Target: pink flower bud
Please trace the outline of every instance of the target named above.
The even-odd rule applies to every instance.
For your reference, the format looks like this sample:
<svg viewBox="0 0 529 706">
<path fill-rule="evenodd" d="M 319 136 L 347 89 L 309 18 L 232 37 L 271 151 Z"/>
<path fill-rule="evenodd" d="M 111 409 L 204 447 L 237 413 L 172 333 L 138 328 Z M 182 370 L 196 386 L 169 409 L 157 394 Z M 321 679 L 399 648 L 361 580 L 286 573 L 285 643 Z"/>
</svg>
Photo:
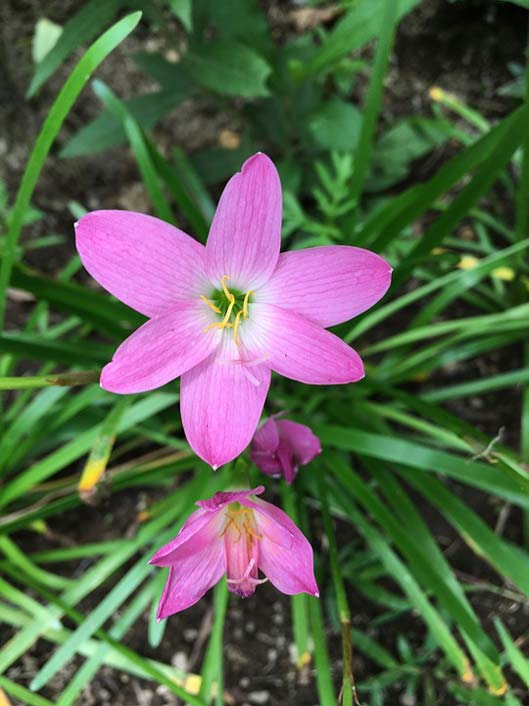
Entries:
<svg viewBox="0 0 529 706">
<path fill-rule="evenodd" d="M 258 429 L 253 439 L 250 452 L 251 459 L 263 473 L 274 476 L 282 475 L 289 484 L 293 482 L 300 465 L 305 465 L 321 452 L 320 440 L 309 427 L 286 419 L 271 417 Z"/>
</svg>

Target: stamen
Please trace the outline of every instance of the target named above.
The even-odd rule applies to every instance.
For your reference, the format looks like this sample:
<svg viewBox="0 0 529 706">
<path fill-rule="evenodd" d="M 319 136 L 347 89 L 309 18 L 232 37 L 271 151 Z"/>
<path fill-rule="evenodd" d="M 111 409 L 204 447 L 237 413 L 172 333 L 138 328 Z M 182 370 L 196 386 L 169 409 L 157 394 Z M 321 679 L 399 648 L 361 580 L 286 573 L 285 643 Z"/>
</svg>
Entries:
<svg viewBox="0 0 529 706">
<path fill-rule="evenodd" d="M 235 299 L 234 295 L 231 293 L 227 287 L 226 282 L 229 278 L 229 276 L 227 275 L 223 275 L 221 279 L 221 284 L 223 291 L 225 295 L 228 300 L 229 301 L 234 303 Z"/>
<path fill-rule="evenodd" d="M 227 328 L 233 328 L 235 345 L 239 344 L 238 334 L 241 318 L 246 320 L 249 316 L 248 308 L 250 296 L 255 295 L 254 291 L 250 290 L 245 293 L 241 309 L 235 315 L 235 319 L 232 323 L 230 320 L 232 316 L 236 302 L 236 297 L 228 288 L 226 283 L 229 278 L 229 275 L 223 275 L 221 281 L 222 291 L 229 303 L 222 321 L 209 324 L 205 329 L 205 333 L 214 328 L 222 329 Z M 207 305 L 211 310 L 218 314 L 222 314 L 221 309 L 203 295 L 199 296 Z"/>
<path fill-rule="evenodd" d="M 236 345 L 238 345 L 239 341 L 238 340 L 238 330 L 240 323 L 240 318 L 243 313 L 243 309 L 237 313 L 234 324 L 233 325 L 234 340 Z"/>
<path fill-rule="evenodd" d="M 256 532 L 251 528 L 247 522 L 243 522 L 243 526 L 247 534 L 248 534 L 252 537 L 257 540 L 262 540 L 264 536 L 260 533 Z"/>
<path fill-rule="evenodd" d="M 238 542 L 241 538 L 242 534 L 240 529 L 238 525 L 235 521 L 233 516 L 229 513 L 225 513 L 225 515 L 228 519 L 228 520 L 223 530 L 220 535 L 222 538 L 226 533 L 228 529 L 233 524 L 238 533 L 238 538 L 234 541 Z"/>
<path fill-rule="evenodd" d="M 247 291 L 244 297 L 242 313 L 243 313 L 244 319 L 248 319 L 248 309 L 249 297 L 256 294 L 253 290 L 248 290 L 250 291 Z"/>
<path fill-rule="evenodd" d="M 222 324 L 223 326 L 227 326 L 229 322 L 233 308 L 235 304 L 235 298 L 232 294 L 231 299 L 223 321 Z"/>
<path fill-rule="evenodd" d="M 222 314 L 221 310 L 208 299 L 204 296 L 200 294 L 200 297 L 212 311 L 218 314 Z"/>
</svg>

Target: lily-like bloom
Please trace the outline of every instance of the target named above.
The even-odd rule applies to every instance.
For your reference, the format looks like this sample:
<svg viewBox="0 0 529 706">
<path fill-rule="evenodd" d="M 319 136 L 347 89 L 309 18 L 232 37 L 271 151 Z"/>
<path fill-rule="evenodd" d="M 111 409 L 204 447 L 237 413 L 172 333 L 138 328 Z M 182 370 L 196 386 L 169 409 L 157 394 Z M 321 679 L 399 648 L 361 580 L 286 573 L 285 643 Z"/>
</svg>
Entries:
<svg viewBox="0 0 529 706">
<path fill-rule="evenodd" d="M 282 475 L 289 484 L 293 482 L 300 465 L 305 465 L 321 452 L 320 440 L 309 427 L 292 421 L 275 416 L 270 418 L 257 430 L 251 443 L 250 452 L 251 459 L 263 473 L 274 476 Z"/>
<path fill-rule="evenodd" d="M 363 363 L 356 352 L 325 328 L 341 323 L 371 307 L 389 288 L 391 269 L 383 259 L 367 250 L 345 246 L 317 247 L 280 254 L 281 224 L 281 187 L 277 171 L 269 158 L 259 153 L 250 158 L 224 188 L 205 247 L 175 227 L 148 215 L 125 211 L 105 210 L 89 213 L 76 224 L 76 245 L 86 270 L 109 292 L 150 319 L 121 344 L 101 374 L 101 387 L 118 394 L 146 392 L 181 377 L 180 403 L 183 426 L 188 441 L 196 454 L 215 468 L 237 457 L 250 442 L 259 421 L 273 371 L 294 380 L 310 384 L 342 384 L 360 380 L 364 375 Z"/>
<path fill-rule="evenodd" d="M 190 516 L 176 537 L 153 556 L 150 563 L 160 567 L 170 567 L 168 579 L 159 604 L 157 616 L 159 620 L 193 605 L 226 573 L 229 590 L 243 597 L 252 596 L 258 584 L 267 580 L 258 578 L 258 570 L 262 571 L 274 586 L 285 594 L 307 593 L 319 597 L 313 569 L 313 553 L 309 542 L 288 516 L 277 507 L 255 496 L 264 492 L 264 486 L 252 489 L 230 492 L 218 492 L 210 499 L 197 502 L 199 509 Z"/>
</svg>

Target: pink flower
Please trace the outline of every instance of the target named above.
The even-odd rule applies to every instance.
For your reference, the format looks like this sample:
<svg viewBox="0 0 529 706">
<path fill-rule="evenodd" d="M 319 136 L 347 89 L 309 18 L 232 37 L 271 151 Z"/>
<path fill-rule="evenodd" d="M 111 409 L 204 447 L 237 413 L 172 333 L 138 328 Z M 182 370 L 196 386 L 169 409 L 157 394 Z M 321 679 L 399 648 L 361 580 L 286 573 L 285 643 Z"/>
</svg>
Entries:
<svg viewBox="0 0 529 706">
<path fill-rule="evenodd" d="M 270 383 L 271 371 L 308 384 L 341 384 L 360 380 L 365 374 L 359 354 L 325 328 L 343 322 L 369 308 L 384 295 L 390 284 L 391 268 L 382 258 L 366 250 L 345 246 L 318 247 L 279 254 L 281 234 L 281 188 L 277 171 L 269 158 L 259 152 L 244 163 L 241 172 L 232 177 L 223 191 L 205 247 L 175 227 L 150 216 L 131 212 L 110 210 L 90 212 L 76 224 L 76 244 L 85 268 L 109 292 L 150 319 L 121 344 L 101 374 L 101 387 L 119 394 L 146 392 L 181 376 L 180 401 L 183 426 L 189 443 L 198 455 L 215 468 L 237 457 L 249 443 L 257 426 Z"/>
<path fill-rule="evenodd" d="M 309 542 L 285 513 L 273 505 L 254 496 L 263 493 L 264 487 L 260 486 L 254 489 L 231 492 L 218 492 L 210 499 L 196 502 L 200 509 L 190 516 L 175 539 L 160 549 L 149 562 L 160 567 L 170 567 L 168 579 L 158 607 L 158 620 L 194 605 L 226 573 L 229 590 L 243 597 L 252 596 L 257 585 L 267 579 L 258 579 L 258 569 L 262 571 L 276 588 L 288 595 L 303 593 L 319 596 L 313 570 L 313 553 Z"/>
<path fill-rule="evenodd" d="M 250 451 L 251 459 L 263 473 L 274 476 L 282 475 L 289 484 L 293 482 L 300 465 L 305 465 L 321 452 L 320 440 L 309 427 L 286 419 L 270 417 L 256 432 L 252 441 Z"/>
</svg>

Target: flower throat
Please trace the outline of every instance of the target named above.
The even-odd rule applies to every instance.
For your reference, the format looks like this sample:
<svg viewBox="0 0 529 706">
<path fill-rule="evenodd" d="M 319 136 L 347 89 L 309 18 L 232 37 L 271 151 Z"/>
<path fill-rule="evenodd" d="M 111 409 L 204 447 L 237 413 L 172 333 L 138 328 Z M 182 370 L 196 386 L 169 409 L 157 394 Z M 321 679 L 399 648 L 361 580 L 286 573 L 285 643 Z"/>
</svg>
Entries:
<svg viewBox="0 0 529 706">
<path fill-rule="evenodd" d="M 232 328 L 235 342 L 238 345 L 238 332 L 241 321 L 247 319 L 249 316 L 248 308 L 250 296 L 256 294 L 252 289 L 244 293 L 236 289 L 228 289 L 226 282 L 230 277 L 225 274 L 221 279 L 221 290 L 215 290 L 209 299 L 201 295 L 200 298 L 206 303 L 208 307 L 218 315 L 222 320 L 212 323 L 206 327 L 205 331 L 215 328 L 223 329 L 228 328 Z"/>
</svg>

